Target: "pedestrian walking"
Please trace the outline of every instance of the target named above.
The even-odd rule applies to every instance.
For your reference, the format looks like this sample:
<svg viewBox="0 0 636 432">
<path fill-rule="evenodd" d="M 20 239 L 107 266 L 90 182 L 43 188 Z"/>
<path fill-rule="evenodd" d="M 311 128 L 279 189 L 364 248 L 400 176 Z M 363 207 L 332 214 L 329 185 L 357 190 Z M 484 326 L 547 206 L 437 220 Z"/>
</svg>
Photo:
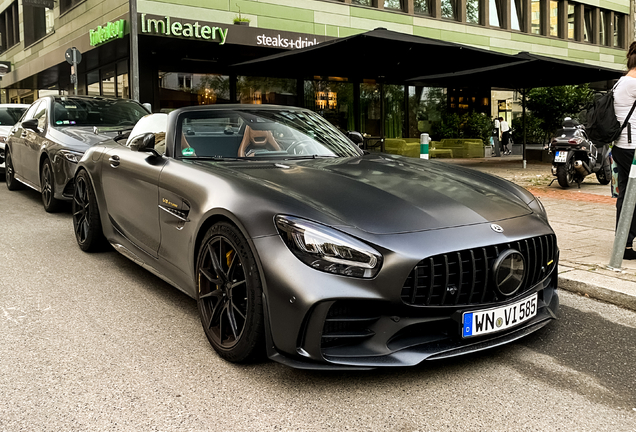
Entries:
<svg viewBox="0 0 636 432">
<path fill-rule="evenodd" d="M 501 117 L 499 118 L 500 124 L 501 136 L 502 146 L 502 150 L 504 155 L 508 155 L 512 153 L 508 146 L 510 138 L 510 128 L 506 120 Z"/>
<path fill-rule="evenodd" d="M 627 125 L 623 130 L 618 140 L 614 141 L 612 149 L 612 156 L 618 168 L 618 197 L 616 203 L 616 224 L 618 224 L 634 154 L 636 147 L 636 138 L 632 139 L 631 129 L 636 130 L 636 116 L 632 116 Z M 618 122 L 623 123 L 636 99 L 636 42 L 631 43 L 627 56 L 627 63 L 628 73 L 620 78 L 614 89 L 614 108 Z M 636 236 L 636 217 L 632 217 L 623 258 L 629 260 L 636 259 L 636 253 L 633 249 L 633 241 Z"/>
<path fill-rule="evenodd" d="M 495 154 L 494 156 L 497 157 L 501 156 L 500 145 L 500 138 L 499 140 L 500 132 L 500 124 L 499 119 L 498 117 L 494 117 L 493 126 L 493 146 Z"/>
</svg>

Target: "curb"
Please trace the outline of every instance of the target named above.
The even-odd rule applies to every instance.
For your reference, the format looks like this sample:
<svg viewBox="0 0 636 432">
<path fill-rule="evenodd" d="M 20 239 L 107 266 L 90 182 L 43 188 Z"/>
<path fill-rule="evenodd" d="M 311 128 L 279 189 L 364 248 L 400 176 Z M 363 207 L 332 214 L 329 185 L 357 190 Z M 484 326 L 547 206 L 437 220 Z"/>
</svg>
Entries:
<svg viewBox="0 0 636 432">
<path fill-rule="evenodd" d="M 583 295 L 594 299 L 604 301 L 631 310 L 636 311 L 636 282 L 627 281 L 608 276 L 602 275 L 587 271 L 579 270 L 572 270 L 560 274 L 558 280 L 558 288 Z"/>
</svg>

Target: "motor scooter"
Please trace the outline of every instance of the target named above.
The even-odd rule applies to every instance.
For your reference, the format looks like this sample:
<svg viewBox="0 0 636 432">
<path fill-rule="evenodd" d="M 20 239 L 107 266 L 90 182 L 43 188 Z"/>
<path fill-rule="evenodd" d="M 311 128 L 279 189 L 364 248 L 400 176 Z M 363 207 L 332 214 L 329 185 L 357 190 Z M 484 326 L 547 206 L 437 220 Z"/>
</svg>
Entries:
<svg viewBox="0 0 636 432">
<path fill-rule="evenodd" d="M 550 184 L 556 180 L 562 188 L 569 188 L 573 183 L 577 183 L 578 188 L 585 177 L 591 174 L 595 174 L 600 184 L 605 185 L 611 181 L 611 166 L 609 158 L 609 144 L 594 145 L 589 139 L 583 125 L 579 124 L 576 120 L 566 117 L 562 125 L 562 129 L 558 130 L 556 135 L 549 144 L 549 152 L 554 154 L 552 169 L 552 175 L 556 177 Z"/>
</svg>

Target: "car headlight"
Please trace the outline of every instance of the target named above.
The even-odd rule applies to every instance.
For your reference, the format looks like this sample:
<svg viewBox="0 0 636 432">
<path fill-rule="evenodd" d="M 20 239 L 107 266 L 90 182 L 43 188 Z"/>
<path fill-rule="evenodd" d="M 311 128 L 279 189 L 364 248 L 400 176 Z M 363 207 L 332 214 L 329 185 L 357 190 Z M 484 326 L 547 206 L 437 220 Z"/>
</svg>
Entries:
<svg viewBox="0 0 636 432">
<path fill-rule="evenodd" d="M 543 204 L 542 203 L 539 199 L 535 197 L 536 198 L 527 205 L 533 210 L 533 211 L 541 216 L 547 221 L 548 219 L 547 213 Z"/>
<path fill-rule="evenodd" d="M 83 156 L 84 154 L 80 152 L 65 150 L 61 150 L 60 153 L 61 154 L 69 161 L 73 163 L 78 163 Z"/>
<path fill-rule="evenodd" d="M 378 272 L 382 264 L 382 255 L 366 244 L 350 236 L 320 224 L 296 217 L 277 215 L 274 220 L 284 242 L 295 256 L 310 267 L 325 272 L 360 278 L 373 278 Z"/>
</svg>

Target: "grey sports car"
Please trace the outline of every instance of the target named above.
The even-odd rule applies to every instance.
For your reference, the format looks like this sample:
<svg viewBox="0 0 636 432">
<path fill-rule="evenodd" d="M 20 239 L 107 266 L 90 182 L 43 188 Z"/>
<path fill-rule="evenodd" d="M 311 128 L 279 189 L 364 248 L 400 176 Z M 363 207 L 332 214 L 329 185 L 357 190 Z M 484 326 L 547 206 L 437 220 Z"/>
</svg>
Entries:
<svg viewBox="0 0 636 432">
<path fill-rule="evenodd" d="M 116 250 L 197 300 L 204 333 L 220 356 L 232 362 L 250 361 L 265 353 L 272 359 L 299 368 L 365 368 L 413 365 L 429 359 L 442 359 L 501 345 L 531 333 L 554 319 L 558 308 L 557 279 L 558 247 L 541 202 L 527 191 L 505 180 L 453 165 L 384 154 L 367 154 L 358 148 L 359 133 L 342 134 L 316 113 L 301 109 L 275 106 L 230 105 L 182 108 L 167 114 L 152 114 L 139 121 L 126 141 L 102 143 L 90 148 L 79 163 L 73 205 L 73 222 L 77 242 L 84 251 L 96 250 L 109 242 Z"/>
<path fill-rule="evenodd" d="M 141 104 L 130 100 L 90 96 L 46 96 L 35 101 L 25 112 L 19 122 L 12 127 L 7 138 L 5 151 L 6 167 L 5 180 L 9 190 L 19 190 L 25 185 L 41 192 L 44 207 L 47 212 L 58 211 L 64 201 L 70 201 L 73 193 L 73 179 L 78 162 L 86 150 L 92 145 L 111 138 L 124 131 L 130 131 L 139 119 L 149 113 Z"/>
</svg>

